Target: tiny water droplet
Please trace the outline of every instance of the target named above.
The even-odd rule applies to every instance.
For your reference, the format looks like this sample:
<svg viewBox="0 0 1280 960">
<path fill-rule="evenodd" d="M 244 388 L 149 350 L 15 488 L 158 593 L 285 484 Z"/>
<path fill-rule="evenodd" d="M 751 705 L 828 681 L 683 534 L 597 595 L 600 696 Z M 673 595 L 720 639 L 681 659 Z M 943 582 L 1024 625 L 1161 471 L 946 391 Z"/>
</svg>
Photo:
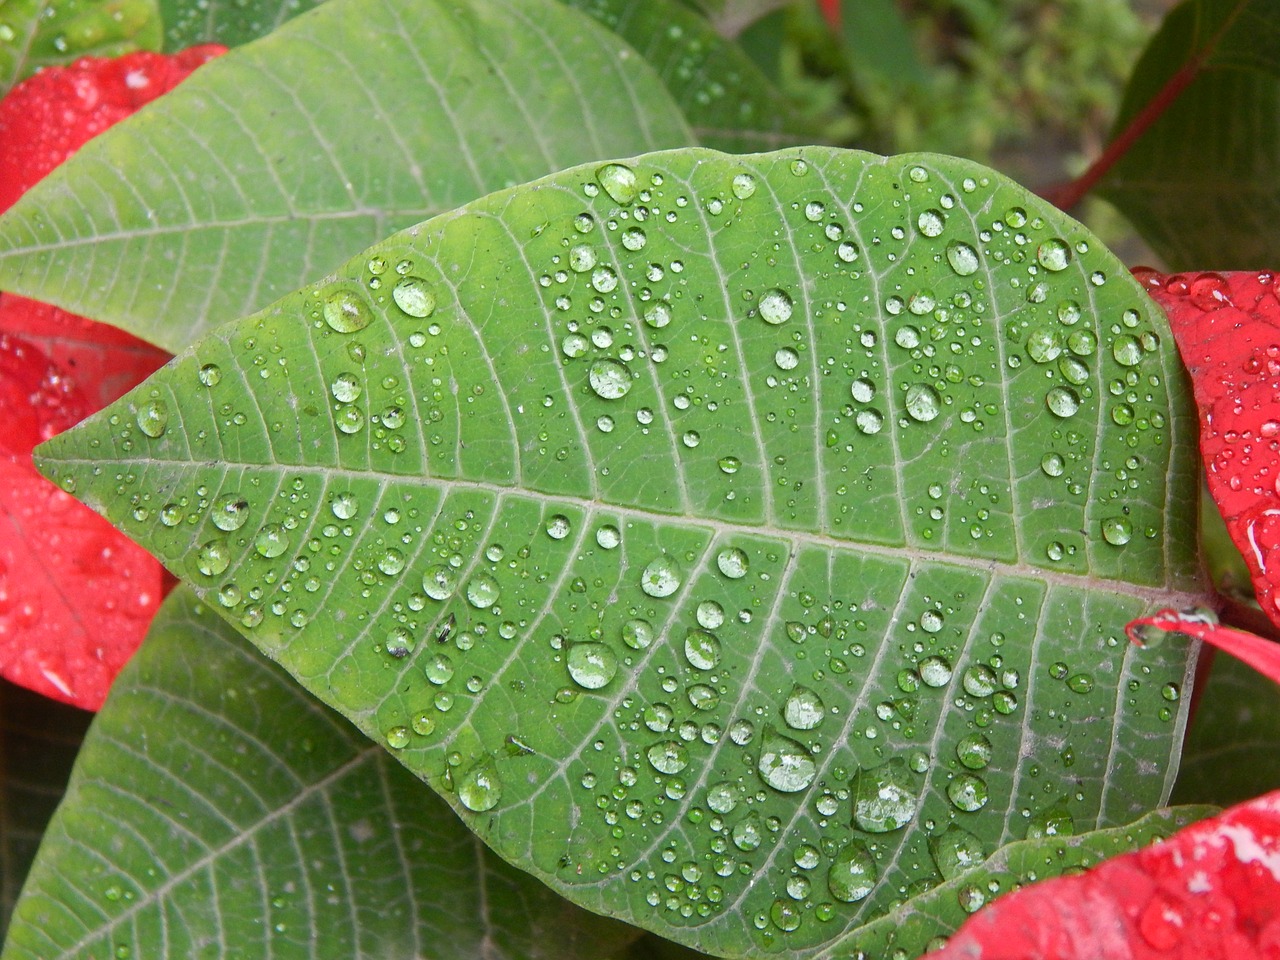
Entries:
<svg viewBox="0 0 1280 960">
<path fill-rule="evenodd" d="M 137 410 L 136 421 L 139 430 L 148 437 L 158 438 L 165 433 L 170 417 L 167 404 L 163 400 L 155 399 L 144 404 Z"/>
<path fill-rule="evenodd" d="M 325 299 L 323 307 L 323 315 L 326 322 L 334 331 L 341 333 L 352 333 L 364 329 L 373 321 L 372 311 L 362 298 L 351 290 L 337 290 Z"/>
<path fill-rule="evenodd" d="M 595 361 L 589 369 L 589 382 L 592 389 L 602 399 L 619 399 L 629 392 L 633 383 L 630 371 L 624 364 L 616 360 L 606 358 Z"/>
<path fill-rule="evenodd" d="M 410 737 L 409 729 L 405 726 L 401 725 L 397 725 L 388 729 L 385 733 L 388 747 L 395 750 L 403 749 L 409 743 Z"/>
<path fill-rule="evenodd" d="M 941 408 L 941 399 L 937 391 L 931 385 L 920 383 L 909 385 L 905 395 L 905 405 L 908 415 L 913 419 L 920 422 L 928 422 L 934 420 L 939 415 Z"/>
<path fill-rule="evenodd" d="M 718 665 L 721 655 L 721 644 L 716 636 L 706 631 L 700 629 L 687 631 L 684 647 L 685 655 L 690 665 L 696 669 L 705 671 L 713 669 Z"/>
<path fill-rule="evenodd" d="M 749 568 L 749 560 L 745 552 L 735 547 L 722 550 L 717 554 L 717 565 L 721 573 L 729 579 L 740 579 L 747 575 Z"/>
<path fill-rule="evenodd" d="M 222 540 L 207 541 L 197 550 L 196 563 L 198 571 L 206 576 L 217 576 L 224 572 L 229 566 L 231 557 L 230 550 Z"/>
<path fill-rule="evenodd" d="M 500 593 L 499 585 L 493 577 L 485 573 L 478 573 L 469 580 L 466 586 L 466 596 L 469 603 L 477 609 L 486 609 L 490 607 L 498 600 Z"/>
<path fill-rule="evenodd" d="M 257 553 L 265 558 L 274 558 L 280 556 L 288 549 L 290 542 L 288 534 L 283 526 L 279 524 L 266 524 L 259 530 L 254 540 L 254 546 Z"/>
<path fill-rule="evenodd" d="M 562 540 L 568 537 L 571 531 L 571 523 L 567 516 L 556 514 L 549 518 L 546 522 L 545 527 L 545 531 L 549 537 L 555 540 Z"/>
<path fill-rule="evenodd" d="M 630 204 L 638 197 L 640 190 L 638 179 L 634 170 L 622 164 L 610 163 L 596 169 L 596 180 L 614 202 L 624 205 Z"/>
<path fill-rule="evenodd" d="M 676 774 L 682 771 L 688 764 L 688 754 L 686 748 L 677 741 L 669 740 L 660 742 L 649 747 L 646 752 L 647 758 L 652 767 L 660 773 L 669 774 Z"/>
<path fill-rule="evenodd" d="M 1133 532 L 1132 524 L 1126 517 L 1110 517 L 1102 520 L 1101 529 L 1104 540 L 1108 543 L 1117 546 L 1125 545 L 1131 540 Z"/>
<path fill-rule="evenodd" d="M 980 778 L 972 774 L 960 774 L 948 784 L 947 791 L 948 796 L 954 806 L 958 809 L 965 812 L 974 812 L 982 808 L 988 802 L 988 789 L 986 783 Z"/>
<path fill-rule="evenodd" d="M 443 601 L 452 596 L 457 587 L 456 576 L 450 568 L 442 564 L 434 564 L 425 570 L 422 577 L 423 589 L 427 596 L 434 600 Z"/>
<path fill-rule="evenodd" d="M 812 782 L 816 774 L 816 765 L 808 750 L 796 741 L 779 734 L 770 726 L 765 732 L 758 762 L 759 774 L 767 785 L 781 792 L 792 793 L 806 789 Z"/>
<path fill-rule="evenodd" d="M 620 545 L 621 539 L 620 532 L 616 526 L 606 524 L 597 529 L 595 536 L 596 542 L 602 549 L 611 550 L 615 549 Z"/>
<path fill-rule="evenodd" d="M 993 748 L 989 739 L 981 733 L 973 733 L 961 739 L 956 748 L 956 754 L 962 765 L 970 769 L 977 770 L 986 767 L 990 762 L 993 755 Z"/>
<path fill-rule="evenodd" d="M 835 855 L 828 870 L 828 889 L 832 897 L 842 902 L 853 903 L 865 899 L 874 889 L 878 876 L 874 858 L 865 844 L 858 840 L 852 840 Z"/>
<path fill-rule="evenodd" d="M 492 757 L 485 757 L 469 769 L 458 781 L 457 790 L 459 799 L 468 810 L 478 813 L 487 811 L 493 808 L 500 802 L 502 794 L 502 784 Z"/>
<path fill-rule="evenodd" d="M 210 518 L 215 527 L 226 532 L 233 532 L 241 528 L 247 521 L 249 514 L 249 502 L 238 494 L 231 494 L 219 498 L 214 504 L 210 512 Z"/>
<path fill-rule="evenodd" d="M 646 620 L 638 618 L 626 620 L 621 629 L 621 638 L 627 646 L 637 650 L 643 650 L 649 647 L 654 637 L 653 626 Z"/>
<path fill-rule="evenodd" d="M 1072 389 L 1068 387 L 1053 387 L 1046 393 L 1045 402 L 1051 413 L 1060 418 L 1066 419 L 1076 414 L 1080 406 L 1080 399 L 1078 394 Z"/>
<path fill-rule="evenodd" d="M 901 829 L 915 817 L 919 804 L 913 779 L 903 759 L 896 757 L 876 767 L 859 769 L 851 782 L 853 801 L 853 822 L 858 828 L 871 833 L 884 833 Z"/>
<path fill-rule="evenodd" d="M 644 593 L 655 598 L 667 597 L 676 592 L 682 584 L 682 573 L 677 563 L 670 556 L 663 554 L 649 563 L 644 569 L 641 575 L 641 587 Z"/>
<path fill-rule="evenodd" d="M 951 880 L 970 869 L 979 865 L 987 856 L 981 839 L 953 823 L 936 836 L 930 838 L 928 844 L 932 858 L 944 880 Z"/>
<path fill-rule="evenodd" d="M 741 462 L 738 458 L 730 456 L 719 458 L 718 465 L 723 474 L 732 475 L 737 473 L 741 466 Z"/>
<path fill-rule="evenodd" d="M 970 276 L 978 271 L 980 263 L 976 250 L 970 245 L 962 241 L 955 240 L 950 242 L 946 248 L 946 258 L 951 269 L 959 276 Z"/>
<path fill-rule="evenodd" d="M 926 658 L 919 663 L 918 670 L 921 681 L 927 686 L 934 688 L 939 688 L 948 684 L 952 676 L 952 667 L 949 661 L 937 654 Z"/>
<path fill-rule="evenodd" d="M 918 215 L 917 222 L 918 229 L 924 236 L 932 238 L 941 235 L 945 229 L 945 216 L 941 211 L 934 209 L 927 209 Z"/>
<path fill-rule="evenodd" d="M 734 196 L 740 200 L 745 200 L 751 197 L 756 191 L 757 186 L 755 177 L 748 173 L 741 173 L 734 176 L 731 187 Z"/>
<path fill-rule="evenodd" d="M 783 716 L 787 725 L 793 729 L 805 731 L 815 729 L 825 719 L 825 706 L 816 692 L 804 686 L 796 685 L 784 703 Z"/>
<path fill-rule="evenodd" d="M 220 367 L 216 364 L 211 363 L 203 365 L 199 370 L 198 375 L 199 382 L 206 387 L 212 387 L 216 386 L 221 382 L 223 375 Z"/>
<path fill-rule="evenodd" d="M 1040 265 L 1051 272 L 1059 272 L 1066 269 L 1070 263 L 1073 255 L 1069 246 L 1065 241 L 1059 238 L 1049 238 L 1041 243 L 1037 249 L 1037 260 Z"/>
<path fill-rule="evenodd" d="M 768 291 L 761 296 L 758 306 L 759 315 L 767 323 L 778 326 L 791 318 L 793 311 L 793 302 L 791 298 L 784 290 L 774 288 Z"/>
</svg>

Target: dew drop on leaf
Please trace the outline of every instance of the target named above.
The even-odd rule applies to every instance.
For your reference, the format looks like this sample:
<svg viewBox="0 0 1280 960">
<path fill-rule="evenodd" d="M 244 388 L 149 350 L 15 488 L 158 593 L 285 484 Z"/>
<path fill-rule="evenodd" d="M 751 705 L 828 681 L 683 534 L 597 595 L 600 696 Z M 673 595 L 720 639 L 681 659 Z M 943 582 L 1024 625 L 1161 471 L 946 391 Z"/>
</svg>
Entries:
<svg viewBox="0 0 1280 960">
<path fill-rule="evenodd" d="M 334 331 L 341 333 L 352 333 L 364 329 L 372 322 L 373 314 L 369 307 L 361 297 L 349 290 L 340 290 L 331 294 L 324 300 L 323 315 L 326 322 Z"/>
<path fill-rule="evenodd" d="M 836 854 L 828 870 L 828 890 L 833 898 L 842 902 L 853 903 L 865 899 L 874 889 L 878 875 L 874 859 L 864 842 L 853 839 Z"/>
<path fill-rule="evenodd" d="M 676 774 L 682 771 L 688 764 L 688 754 L 686 748 L 677 741 L 669 740 L 660 742 L 649 747 L 646 752 L 647 758 L 652 767 L 660 773 L 669 774 Z"/>
<path fill-rule="evenodd" d="M 944 880 L 950 880 L 981 863 L 986 856 L 982 841 L 971 833 L 953 823 L 939 834 L 929 839 L 929 850 L 935 864 Z"/>
<path fill-rule="evenodd" d="M 623 205 L 631 204 L 639 194 L 639 186 L 638 179 L 633 169 L 623 164 L 611 163 L 596 169 L 596 180 L 614 202 Z"/>
<path fill-rule="evenodd" d="M 416 318 L 425 318 L 434 313 L 436 306 L 436 297 L 425 280 L 415 276 L 407 276 L 400 280 L 392 290 L 392 298 L 399 309 L 409 316 Z"/>
<path fill-rule="evenodd" d="M 502 795 L 502 784 L 492 757 L 485 757 L 470 768 L 458 781 L 457 792 L 460 802 L 470 811 L 480 813 L 494 808 L 500 802 Z"/>
<path fill-rule="evenodd" d="M 477 609 L 486 609 L 492 606 L 498 600 L 500 593 L 499 585 L 493 577 L 485 573 L 478 573 L 469 580 L 466 586 L 466 596 L 469 603 Z"/>
<path fill-rule="evenodd" d="M 664 553 L 649 563 L 641 573 L 641 587 L 644 593 L 652 597 L 661 598 L 669 596 L 678 590 L 682 582 L 682 573 L 674 559 Z"/>
<path fill-rule="evenodd" d="M 806 789 L 812 782 L 816 774 L 816 764 L 806 747 L 796 741 L 781 735 L 770 727 L 766 729 L 762 742 L 758 765 L 758 772 L 765 783 L 774 789 L 786 793 L 793 793 Z"/>
<path fill-rule="evenodd" d="M 988 802 L 988 789 L 985 781 L 973 774 L 959 774 L 947 785 L 947 794 L 953 805 L 958 809 L 965 812 L 974 812 L 982 808 Z"/>
<path fill-rule="evenodd" d="M 627 367 L 620 362 L 612 359 L 601 359 L 594 362 L 589 369 L 589 383 L 596 395 L 604 399 L 618 399 L 626 395 L 632 387 L 632 377 Z"/>
<path fill-rule="evenodd" d="M 582 642 L 571 645 L 567 659 L 567 665 L 570 676 L 574 682 L 585 689 L 594 690 L 605 687 L 617 673 L 617 659 L 612 649 L 602 642 Z"/>
<path fill-rule="evenodd" d="M 722 550 L 717 554 L 717 567 L 724 576 L 730 579 L 740 579 L 747 575 L 749 568 L 749 561 L 745 552 L 736 547 Z"/>
<path fill-rule="evenodd" d="M 254 539 L 254 546 L 257 553 L 264 558 L 275 558 L 284 553 L 289 547 L 289 537 L 283 526 L 279 524 L 267 524 L 260 529 Z"/>
<path fill-rule="evenodd" d="M 649 621 L 639 618 L 632 618 L 623 623 L 621 630 L 621 638 L 627 646 L 637 650 L 643 650 L 649 647 L 654 637 L 653 628 Z"/>
<path fill-rule="evenodd" d="M 231 494 L 219 498 L 214 504 L 210 513 L 210 518 L 215 527 L 226 532 L 233 532 L 241 528 L 248 519 L 249 511 L 249 502 L 238 494 Z"/>
<path fill-rule="evenodd" d="M 913 779 L 903 759 L 895 757 L 876 767 L 859 769 L 851 783 L 854 825 L 867 832 L 882 833 L 894 831 L 906 826 L 915 815 L 919 804 Z"/>
<path fill-rule="evenodd" d="M 977 272 L 980 264 L 978 254 L 973 247 L 962 241 L 954 240 L 946 246 L 946 258 L 951 269 L 959 276 L 969 276 Z"/>
<path fill-rule="evenodd" d="M 713 669 L 718 665 L 721 655 L 721 645 L 719 640 L 712 634 L 704 630 L 689 630 L 686 636 L 684 647 L 686 659 L 693 668 L 704 671 Z"/>
<path fill-rule="evenodd" d="M 158 438 L 164 434 L 167 428 L 170 416 L 167 405 L 164 401 L 156 399 L 143 404 L 138 410 L 136 418 L 137 426 L 142 433 L 151 438 Z"/>
<path fill-rule="evenodd" d="M 1049 238 L 1041 243 L 1037 249 L 1036 257 L 1039 264 L 1051 272 L 1059 272 L 1066 269 L 1072 259 L 1072 253 L 1068 244 L 1060 238 Z"/>
<path fill-rule="evenodd" d="M 816 692 L 804 686 L 796 685 L 784 703 L 783 710 L 784 721 L 792 729 L 805 731 L 815 729 L 825 719 L 825 706 Z"/>
<path fill-rule="evenodd" d="M 230 564 L 231 554 L 225 543 L 220 540 L 208 541 L 200 547 L 197 553 L 196 560 L 197 569 L 205 576 L 217 576 L 224 572 Z"/>
<path fill-rule="evenodd" d="M 783 323 L 791 318 L 793 311 L 793 302 L 791 298 L 785 291 L 776 288 L 768 291 L 761 296 L 758 306 L 759 315 L 767 324 L 778 325 Z"/>
</svg>

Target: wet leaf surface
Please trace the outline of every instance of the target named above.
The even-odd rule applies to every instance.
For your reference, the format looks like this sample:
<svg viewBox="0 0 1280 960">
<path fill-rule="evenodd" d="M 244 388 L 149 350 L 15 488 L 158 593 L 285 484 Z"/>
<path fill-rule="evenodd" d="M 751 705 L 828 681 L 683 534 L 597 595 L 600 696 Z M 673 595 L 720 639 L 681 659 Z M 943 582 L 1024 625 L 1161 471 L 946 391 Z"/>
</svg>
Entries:
<svg viewBox="0 0 1280 960">
<path fill-rule="evenodd" d="M 1192 648 L 1178 641 L 1145 651 L 1124 641 L 1124 623 L 1161 606 L 1202 601 L 1195 547 L 1195 426 L 1164 320 L 1126 271 L 1075 223 L 987 169 L 945 157 L 892 157 L 809 148 L 742 159 L 694 149 L 578 168 L 491 197 L 395 236 L 264 312 L 214 332 L 108 411 L 42 448 L 42 467 L 151 549 L 264 651 L 440 791 L 490 844 L 576 901 L 721 956 L 923 949 L 968 915 L 959 891 L 1008 845 L 1032 841 L 1022 864 L 992 880 L 999 891 L 1124 846 L 1128 825 L 1166 800 L 1185 717 Z"/>
<path fill-rule="evenodd" d="M 55 815 L 14 916 L 4 960 L 126 956 L 143 960 L 210 953 L 241 958 L 430 956 L 448 960 L 472 957 L 589 960 L 617 952 L 639 932 L 582 912 L 487 851 L 438 798 L 341 718 L 316 702 L 184 590 L 169 599 L 137 656 L 127 667 L 85 740 L 64 802 Z"/>
</svg>

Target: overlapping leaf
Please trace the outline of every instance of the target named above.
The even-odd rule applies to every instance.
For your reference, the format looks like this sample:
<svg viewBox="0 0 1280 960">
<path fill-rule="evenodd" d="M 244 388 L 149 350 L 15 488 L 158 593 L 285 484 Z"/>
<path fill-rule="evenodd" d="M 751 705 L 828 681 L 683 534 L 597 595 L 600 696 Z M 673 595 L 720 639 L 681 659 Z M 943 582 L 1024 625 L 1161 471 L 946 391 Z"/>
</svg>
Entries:
<svg viewBox="0 0 1280 960">
<path fill-rule="evenodd" d="M 11 912 L 46 825 L 62 795 L 78 749 L 91 715 L 0 680 L 0 943 L 3 939 Z"/>
<path fill-rule="evenodd" d="M 1169 268 L 1177 270 L 1256 269 L 1273 264 L 1280 241 L 1280 184 L 1274 172 L 1280 167 L 1280 4 L 1273 0 L 1186 0 L 1168 15 L 1134 70 L 1114 129 L 1118 135 L 1145 112 L 1156 110 L 1158 118 L 1114 166 L 1098 190 L 1130 219 Z"/>
<path fill-rule="evenodd" d="M 177 51 L 196 44 L 214 43 L 235 47 L 267 35 L 290 19 L 318 5 L 323 0 L 159 0 L 160 13 L 163 21 L 165 51 Z"/>
<path fill-rule="evenodd" d="M 168 600 L 140 653 L 127 667 L 85 742 L 63 805 L 55 816 L 15 913 L 4 960 L 126 956 L 140 960 L 180 956 L 311 957 L 559 958 L 593 960 L 624 946 L 637 932 L 582 912 L 487 852 L 440 800 L 337 716 L 310 698 L 280 670 L 267 662 L 185 590 Z"/>
<path fill-rule="evenodd" d="M 7 0 L 0 8 L 0 96 L 19 81 L 45 66 L 65 64 L 84 56 L 113 56 L 139 49 L 157 49 L 161 39 L 161 24 L 155 0 Z"/>
<path fill-rule="evenodd" d="M 1280 941 L 1280 793 L 1272 793 L 1232 808 L 1216 817 L 1188 827 L 1162 843 L 1110 861 L 1087 873 L 1051 880 L 1015 894 L 970 921 L 946 948 L 932 955 L 937 960 L 1021 960 L 1032 957 L 1060 960 L 1202 960 L 1206 958 L 1263 958 L 1273 956 Z"/>
<path fill-rule="evenodd" d="M 621 40 L 578 12 L 552 0 L 479 0 L 460 6 L 437 0 L 335 0 L 208 65 L 171 95 L 96 140 L 26 196 L 0 222 L 0 286 L 118 325 L 172 351 L 184 346 L 209 326 L 256 309 L 337 265 L 387 233 L 496 189 L 594 158 L 693 142 L 678 108 L 654 71 Z"/>
<path fill-rule="evenodd" d="M 1163 801 L 1174 774 L 1191 659 L 1185 643 L 1141 651 L 1124 642 L 1124 623 L 1155 606 L 1196 601 L 1194 424 L 1163 318 L 1121 266 L 1078 225 L 996 174 L 961 160 L 924 156 L 894 158 L 813 148 L 740 159 L 695 149 L 576 169 L 484 199 L 380 243 L 327 280 L 206 338 L 111 410 L 42 449 L 43 468 L 154 551 L 269 654 L 447 796 L 489 843 L 575 900 L 717 955 L 919 950 L 964 918 L 966 877 L 991 879 L 986 897 L 1028 877 L 982 866 L 1007 844 L 1054 836 L 1058 857 L 1032 846 L 1037 877 L 1075 865 L 1062 836 L 1128 824 Z"/>
</svg>

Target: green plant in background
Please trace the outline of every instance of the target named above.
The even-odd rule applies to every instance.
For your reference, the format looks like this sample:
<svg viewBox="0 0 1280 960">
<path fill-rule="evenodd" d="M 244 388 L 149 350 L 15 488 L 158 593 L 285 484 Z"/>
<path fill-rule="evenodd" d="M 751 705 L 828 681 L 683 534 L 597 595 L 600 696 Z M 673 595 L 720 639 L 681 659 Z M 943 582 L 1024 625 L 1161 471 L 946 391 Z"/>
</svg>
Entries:
<svg viewBox="0 0 1280 960">
<path fill-rule="evenodd" d="M 108 320 L 179 353 L 163 371 L 38 454 L 46 475 L 108 516 L 188 583 L 171 597 L 86 738 L 76 773 L 17 904 L 3 956 L 265 955 L 658 956 L 671 949 L 640 930 L 713 956 L 918 956 L 994 896 L 1165 836 L 1209 809 L 1166 806 L 1178 767 L 1196 656 L 1192 645 L 1129 646 L 1124 623 L 1157 607 L 1213 602 L 1200 572 L 1193 414 L 1166 320 L 1114 256 L 1080 224 L 992 169 L 935 153 L 886 158 L 826 146 L 733 156 L 802 137 L 764 71 L 815 55 L 850 71 L 804 81 L 812 105 L 846 82 L 863 102 L 829 129 L 988 148 L 1009 131 L 991 105 L 1024 97 L 1054 121 L 1099 109 L 1104 93 L 1060 86 L 1117 54 L 1074 45 L 1093 25 L 1018 6 L 1039 29 L 1000 31 L 988 5 L 956 7 L 973 42 L 906 67 L 873 54 L 859 29 L 918 51 L 942 44 L 923 8 L 868 5 L 847 21 L 848 55 L 805 48 L 806 10 L 785 10 L 794 38 L 771 55 L 752 20 L 776 4 L 715 4 L 709 21 L 674 3 L 334 0 L 277 27 L 294 10 L 163 7 L 168 44 L 249 41 L 88 146 L 0 218 L 0 285 Z M 1024 82 L 1002 87 L 995 64 L 1026 49 Z M 886 120 L 891 89 L 919 91 L 908 120 Z M 1123 7 L 1089 13 L 1133 30 Z"/>
</svg>

